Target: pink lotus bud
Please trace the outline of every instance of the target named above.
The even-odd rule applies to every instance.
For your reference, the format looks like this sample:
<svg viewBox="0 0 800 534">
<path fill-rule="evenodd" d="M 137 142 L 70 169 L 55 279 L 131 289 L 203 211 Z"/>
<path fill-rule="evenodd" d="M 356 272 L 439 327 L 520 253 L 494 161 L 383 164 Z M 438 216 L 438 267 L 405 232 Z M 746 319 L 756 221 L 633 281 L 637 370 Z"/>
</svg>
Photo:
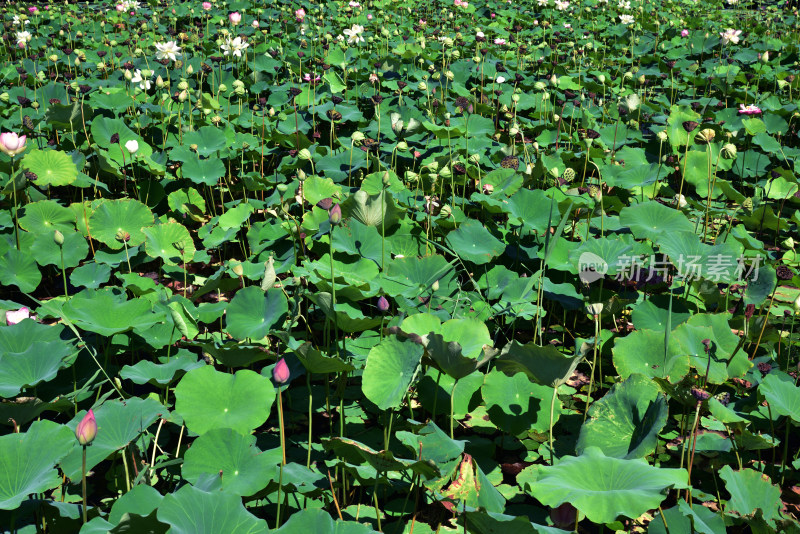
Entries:
<svg viewBox="0 0 800 534">
<path fill-rule="evenodd" d="M 329 220 L 332 225 L 339 225 L 342 219 L 342 215 L 341 208 L 339 204 L 335 204 L 329 211 Z"/>
<path fill-rule="evenodd" d="M 0 151 L 1 151 L 12 157 L 24 151 L 26 140 L 26 135 L 19 136 L 15 133 L 11 132 L 8 132 L 0 134 Z"/>
<path fill-rule="evenodd" d="M 281 358 L 276 364 L 273 370 L 273 377 L 274 381 L 280 384 L 284 384 L 289 380 L 290 376 L 290 371 L 286 363 L 284 358 Z"/>
<path fill-rule="evenodd" d="M 371 14 L 367 14 L 367 18 L 368 20 L 372 20 L 373 19 L 373 15 Z"/>
<path fill-rule="evenodd" d="M 687 29 L 683 29 L 681 32 L 681 37 L 687 37 L 689 35 L 689 31 Z"/>
<path fill-rule="evenodd" d="M 210 10 L 212 6 L 210 2 L 203 2 L 202 5 L 203 9 L 206 10 Z"/>
<path fill-rule="evenodd" d="M 95 439 L 98 429 L 94 414 L 91 408 L 83 418 L 76 428 L 75 434 L 80 444 L 84 446 L 90 444 Z"/>
<path fill-rule="evenodd" d="M 229 14 L 229 20 L 231 24 L 236 25 L 240 23 L 242 18 L 240 13 L 238 12 L 233 12 Z"/>
<path fill-rule="evenodd" d="M 388 301 L 385 296 L 381 296 L 378 300 L 377 304 L 377 308 L 378 308 L 380 312 L 384 313 L 389 310 L 390 305 Z"/>
<path fill-rule="evenodd" d="M 496 14 L 495 13 L 491 13 L 490 17 L 493 19 L 496 18 Z"/>
</svg>

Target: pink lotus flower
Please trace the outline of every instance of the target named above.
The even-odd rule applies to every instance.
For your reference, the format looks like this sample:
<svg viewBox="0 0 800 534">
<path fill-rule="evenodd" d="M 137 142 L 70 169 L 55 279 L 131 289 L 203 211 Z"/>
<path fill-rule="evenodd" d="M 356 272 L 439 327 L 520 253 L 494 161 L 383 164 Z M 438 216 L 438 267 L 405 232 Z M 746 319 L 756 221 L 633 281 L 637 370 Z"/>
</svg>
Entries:
<svg viewBox="0 0 800 534">
<path fill-rule="evenodd" d="M 116 9 L 118 12 L 122 12 L 125 10 L 125 6 L 121 4 L 117 4 L 119 5 L 116 5 Z"/>
<path fill-rule="evenodd" d="M 258 20 L 254 20 L 251 24 L 252 27 L 255 28 L 259 28 L 260 26 L 260 24 Z"/>
<path fill-rule="evenodd" d="M 38 8 L 34 6 L 32 6 L 28 8 L 28 9 L 30 13 L 34 13 L 38 12 Z"/>
<path fill-rule="evenodd" d="M 501 38 L 497 38 L 494 40 L 494 44 L 499 45 L 504 45 L 506 44 L 506 40 Z"/>
<path fill-rule="evenodd" d="M 371 14 L 367 14 L 367 18 L 368 20 L 372 20 L 373 19 L 373 15 Z"/>
<path fill-rule="evenodd" d="M 740 114 L 750 115 L 754 115 L 761 114 L 762 110 L 758 107 L 752 104 L 747 106 L 740 104 L 739 109 Z"/>
<path fill-rule="evenodd" d="M 682 38 L 683 37 L 688 37 L 689 33 L 690 32 L 686 29 L 683 29 L 680 34 Z"/>
<path fill-rule="evenodd" d="M 454 0 L 454 5 L 460 7 L 462 4 L 461 0 Z"/>
<path fill-rule="evenodd" d="M 303 20 L 306 15 L 305 9 L 301 8 L 297 9 L 294 13 L 297 19 L 301 21 Z"/>
<path fill-rule="evenodd" d="M 276 364 L 273 370 L 273 377 L 274 381 L 280 384 L 284 384 L 289 380 L 290 376 L 290 371 L 286 363 L 284 358 L 281 358 Z"/>
<path fill-rule="evenodd" d="M 14 325 L 20 322 L 25 319 L 31 318 L 30 311 L 27 307 L 23 307 L 16 311 L 12 310 L 6 311 L 6 321 L 7 325 Z"/>
<path fill-rule="evenodd" d="M 230 21 L 232 25 L 238 25 L 241 21 L 242 15 L 238 12 L 233 12 L 229 14 L 229 21 Z"/>
<path fill-rule="evenodd" d="M 15 133 L 11 132 L 8 132 L 0 134 L 0 150 L 10 156 L 13 157 L 20 153 L 24 150 L 26 142 L 26 135 L 19 136 Z"/>
<path fill-rule="evenodd" d="M 320 76 L 316 75 L 317 76 L 313 77 L 308 73 L 306 73 L 303 78 L 307 82 L 313 82 L 315 83 L 321 80 Z"/>
<path fill-rule="evenodd" d="M 210 10 L 212 6 L 210 2 L 203 2 L 202 4 L 202 8 L 205 10 Z"/>
<path fill-rule="evenodd" d="M 95 439 L 98 429 L 95 417 L 91 408 L 76 427 L 75 435 L 81 445 L 85 446 L 91 443 Z"/>
</svg>

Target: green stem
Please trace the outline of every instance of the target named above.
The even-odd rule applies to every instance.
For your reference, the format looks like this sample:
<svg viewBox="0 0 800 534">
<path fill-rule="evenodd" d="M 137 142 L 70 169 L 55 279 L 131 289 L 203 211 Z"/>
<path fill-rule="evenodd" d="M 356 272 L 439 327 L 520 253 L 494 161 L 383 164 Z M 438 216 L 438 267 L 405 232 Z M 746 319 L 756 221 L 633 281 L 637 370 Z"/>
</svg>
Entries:
<svg viewBox="0 0 800 534">
<path fill-rule="evenodd" d="M 553 391 L 550 407 L 549 433 L 550 449 L 550 461 L 552 466 L 554 462 L 554 440 L 553 436 L 554 416 L 554 409 L 557 398 L 557 392 L 558 386 L 554 386 Z"/>
<path fill-rule="evenodd" d="M 82 510 L 83 514 L 83 524 L 87 523 L 87 502 L 86 479 L 86 445 L 83 445 L 82 449 L 82 496 L 83 506 Z"/>
</svg>

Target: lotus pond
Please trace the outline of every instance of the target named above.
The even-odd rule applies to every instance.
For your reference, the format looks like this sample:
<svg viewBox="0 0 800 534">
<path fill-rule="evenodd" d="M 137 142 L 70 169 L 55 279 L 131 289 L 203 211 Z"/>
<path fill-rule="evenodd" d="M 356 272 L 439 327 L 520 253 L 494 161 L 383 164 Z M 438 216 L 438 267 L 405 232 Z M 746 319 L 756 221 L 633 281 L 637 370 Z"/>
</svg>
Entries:
<svg viewBox="0 0 800 534">
<path fill-rule="evenodd" d="M 469 533 L 648 532 L 653 533 L 800 532 L 799 243 L 800 18 L 793 2 L 589 0 L 360 1 L 298 2 L 127 0 L 119 2 L 4 3 L 0 84 L 0 318 L 0 532 L 7 533 Z"/>
</svg>

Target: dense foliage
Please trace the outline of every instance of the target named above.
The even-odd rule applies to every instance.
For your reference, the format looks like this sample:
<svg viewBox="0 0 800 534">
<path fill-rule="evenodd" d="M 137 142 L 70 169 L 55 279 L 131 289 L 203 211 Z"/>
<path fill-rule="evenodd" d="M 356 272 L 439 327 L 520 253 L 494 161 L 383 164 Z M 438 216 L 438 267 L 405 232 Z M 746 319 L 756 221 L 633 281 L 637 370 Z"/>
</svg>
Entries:
<svg viewBox="0 0 800 534">
<path fill-rule="evenodd" d="M 517 533 L 598 532 L 800 532 L 798 340 L 800 257 L 798 14 L 787 2 L 590 0 L 297 2 L 126 0 L 110 3 L 5 4 L 0 77 L 0 306 L 5 312 L 0 339 L 0 532 L 94 533 L 425 532 Z"/>
</svg>

